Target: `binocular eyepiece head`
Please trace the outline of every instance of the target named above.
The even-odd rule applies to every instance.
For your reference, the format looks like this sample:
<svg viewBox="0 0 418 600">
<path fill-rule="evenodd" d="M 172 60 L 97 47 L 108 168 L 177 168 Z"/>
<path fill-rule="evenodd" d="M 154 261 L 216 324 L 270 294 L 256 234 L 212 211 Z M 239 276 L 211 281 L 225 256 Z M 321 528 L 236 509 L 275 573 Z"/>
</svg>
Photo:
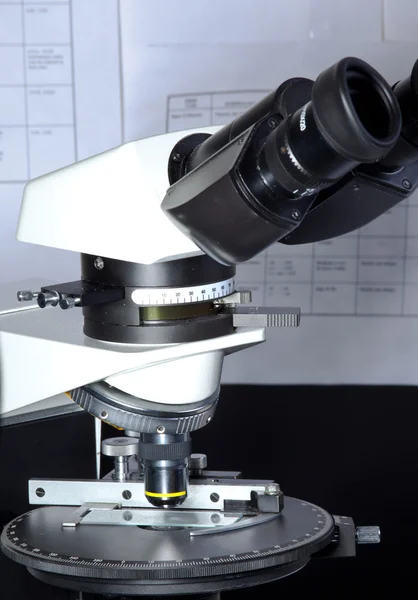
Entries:
<svg viewBox="0 0 418 600">
<path fill-rule="evenodd" d="M 172 151 L 178 162 L 169 165 L 171 187 L 161 206 L 167 215 L 205 252 L 220 263 L 235 264 L 248 260 L 276 241 L 286 238 L 301 225 L 315 203 L 326 191 L 337 189 L 337 184 L 363 165 L 370 167 L 376 162 L 383 169 L 387 159 L 400 165 L 405 158 L 405 144 L 410 155 L 418 161 L 418 65 L 414 67 L 412 75 L 393 89 L 377 70 L 358 58 L 346 57 L 322 72 L 314 82 L 306 79 L 290 79 L 245 113 L 210 137 L 203 139 L 192 135 L 180 141 Z"/>
</svg>

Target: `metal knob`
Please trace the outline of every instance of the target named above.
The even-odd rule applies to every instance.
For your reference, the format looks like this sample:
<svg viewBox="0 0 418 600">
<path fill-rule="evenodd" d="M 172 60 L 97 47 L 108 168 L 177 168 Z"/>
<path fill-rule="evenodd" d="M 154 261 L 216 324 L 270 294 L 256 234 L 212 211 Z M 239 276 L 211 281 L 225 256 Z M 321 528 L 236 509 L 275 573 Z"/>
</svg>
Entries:
<svg viewBox="0 0 418 600">
<path fill-rule="evenodd" d="M 19 302 L 26 301 L 30 301 L 37 298 L 39 294 L 39 292 L 33 292 L 30 290 L 21 290 L 17 292 L 17 299 Z"/>
<path fill-rule="evenodd" d="M 109 438 L 102 441 L 102 454 L 113 457 L 114 459 L 114 479 L 118 481 L 126 481 L 129 477 L 129 457 L 138 453 L 139 447 L 139 439 L 131 437 L 117 437 L 115 438 Z"/>
<path fill-rule="evenodd" d="M 73 297 L 69 296 L 69 297 L 62 298 L 59 302 L 60 308 L 64 310 L 70 309 L 80 305 L 81 301 L 81 297 Z"/>
<path fill-rule="evenodd" d="M 356 542 L 359 544 L 375 544 L 380 543 L 381 539 L 381 532 L 379 526 L 360 526 L 356 528 Z"/>
<path fill-rule="evenodd" d="M 190 457 L 190 469 L 196 471 L 200 471 L 207 468 L 207 456 L 204 454 L 199 454 L 195 453 L 197 454 L 192 454 Z"/>
<path fill-rule="evenodd" d="M 138 453 L 139 445 L 139 439 L 130 437 L 129 438 L 123 437 L 118 437 L 114 438 L 110 438 L 103 440 L 102 445 L 102 454 L 112 457 L 128 457 L 134 455 Z"/>
<path fill-rule="evenodd" d="M 271 496 L 279 495 L 281 490 L 280 487 L 280 485 L 276 483 L 270 483 L 265 486 L 265 494 Z"/>
<path fill-rule="evenodd" d="M 45 292 L 38 293 L 37 300 L 38 304 L 40 308 L 44 308 L 47 306 L 52 306 L 54 307 L 58 305 L 60 298 L 60 294 L 55 291 L 49 291 Z"/>
</svg>

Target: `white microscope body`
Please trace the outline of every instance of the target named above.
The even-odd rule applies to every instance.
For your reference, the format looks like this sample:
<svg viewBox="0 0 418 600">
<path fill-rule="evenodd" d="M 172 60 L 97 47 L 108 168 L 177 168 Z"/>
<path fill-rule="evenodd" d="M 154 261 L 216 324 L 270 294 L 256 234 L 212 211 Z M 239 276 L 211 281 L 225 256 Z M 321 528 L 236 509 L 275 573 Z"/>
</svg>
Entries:
<svg viewBox="0 0 418 600">
<path fill-rule="evenodd" d="M 0 317 L 0 348 L 2 377 L 0 415 L 102 379 L 127 393 L 160 403 L 173 404 L 197 402 L 214 393 L 219 386 L 224 355 L 261 342 L 265 339 L 265 328 L 236 328 L 232 334 L 188 343 L 152 345 L 124 344 L 94 340 L 82 334 L 82 317 L 78 310 L 67 311 L 41 310 L 35 301 L 17 304 L 11 296 L 8 307 Z M 171 150 L 179 140 L 194 131 L 181 131 L 132 142 L 33 180 L 25 188 L 17 234 L 20 241 L 89 254 L 100 257 L 145 264 L 181 259 L 204 253 L 174 225 L 160 208 L 168 186 L 167 165 Z M 146 289 L 149 296 L 158 291 L 161 303 L 161 290 Z M 220 127 L 206 128 L 206 133 L 215 133 Z"/>
</svg>

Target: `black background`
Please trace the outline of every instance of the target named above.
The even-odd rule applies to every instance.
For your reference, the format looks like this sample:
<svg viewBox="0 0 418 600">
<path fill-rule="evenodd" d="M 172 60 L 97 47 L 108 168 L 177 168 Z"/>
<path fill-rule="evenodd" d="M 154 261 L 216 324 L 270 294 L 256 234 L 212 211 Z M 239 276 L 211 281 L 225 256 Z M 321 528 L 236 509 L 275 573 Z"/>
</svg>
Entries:
<svg viewBox="0 0 418 600">
<path fill-rule="evenodd" d="M 193 434 L 193 451 L 207 453 L 209 469 L 242 470 L 246 477 L 276 479 L 286 494 L 310 501 L 332 513 L 352 516 L 357 525 L 380 525 L 382 532 L 381 545 L 359 546 L 356 559 L 313 560 L 303 571 L 284 580 L 245 592 L 231 592 L 222 596 L 230 600 L 246 597 L 276 597 L 283 593 L 331 594 L 335 597 L 356 596 L 369 589 L 390 591 L 389 586 L 395 586 L 398 598 L 402 587 L 409 590 L 402 597 L 416 597 L 418 514 L 417 502 L 418 452 L 418 390 L 412 387 L 224 386 L 215 418 L 209 426 Z M 30 509 L 27 502 L 27 480 L 32 477 L 65 478 L 94 478 L 95 468 L 93 418 L 86 414 L 79 414 L 4 428 L 0 432 L 1 481 L 0 486 L 0 525 Z M 73 598 L 68 593 L 37 582 L 23 568 L 0 555 L 0 598 L 57 600 Z M 104 432 L 105 438 L 115 434 L 113 429 Z"/>
</svg>

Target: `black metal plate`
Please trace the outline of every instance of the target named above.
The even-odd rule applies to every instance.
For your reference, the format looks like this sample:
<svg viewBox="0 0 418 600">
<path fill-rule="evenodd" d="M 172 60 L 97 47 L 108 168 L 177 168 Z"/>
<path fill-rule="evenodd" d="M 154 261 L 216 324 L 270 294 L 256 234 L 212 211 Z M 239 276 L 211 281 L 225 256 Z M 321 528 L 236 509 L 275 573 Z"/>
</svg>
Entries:
<svg viewBox="0 0 418 600">
<path fill-rule="evenodd" d="M 62 528 L 61 524 L 74 509 L 70 507 L 48 507 L 36 509 L 16 519 L 6 526 L 1 537 L 2 550 L 8 557 L 32 569 L 73 577 L 92 578 L 99 580 L 136 580 L 156 581 L 228 575 L 243 576 L 249 572 L 302 561 L 328 544 L 332 539 L 334 528 L 333 518 L 322 509 L 304 501 L 286 497 L 284 511 L 274 521 L 235 531 L 190 537 L 188 529 L 159 531 L 132 526 L 80 526 L 74 529 Z"/>
</svg>

